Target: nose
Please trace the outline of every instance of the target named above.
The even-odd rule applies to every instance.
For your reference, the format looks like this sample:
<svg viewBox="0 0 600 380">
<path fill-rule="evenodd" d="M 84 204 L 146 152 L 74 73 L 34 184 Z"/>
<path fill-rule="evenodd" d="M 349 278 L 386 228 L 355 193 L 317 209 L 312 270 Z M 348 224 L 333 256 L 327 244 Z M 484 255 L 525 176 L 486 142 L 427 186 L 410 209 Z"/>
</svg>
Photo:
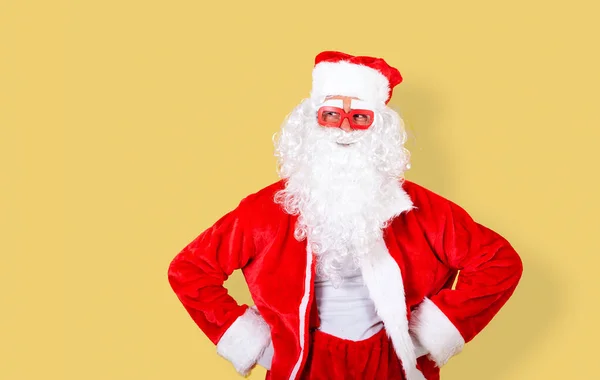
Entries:
<svg viewBox="0 0 600 380">
<path fill-rule="evenodd" d="M 350 132 L 352 129 L 348 120 L 349 119 L 344 119 L 340 127 L 343 131 L 348 132 Z"/>
</svg>

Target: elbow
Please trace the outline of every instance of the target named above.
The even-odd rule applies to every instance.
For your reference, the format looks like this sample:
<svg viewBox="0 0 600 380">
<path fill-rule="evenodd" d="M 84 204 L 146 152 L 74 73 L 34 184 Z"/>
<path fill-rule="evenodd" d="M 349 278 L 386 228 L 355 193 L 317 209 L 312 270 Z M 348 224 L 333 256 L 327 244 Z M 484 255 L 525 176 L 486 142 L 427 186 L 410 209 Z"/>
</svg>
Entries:
<svg viewBox="0 0 600 380">
<path fill-rule="evenodd" d="M 519 254 L 515 251 L 514 256 L 515 254 L 515 265 L 514 263 L 515 270 L 514 268 L 517 278 L 517 282 L 520 280 L 523 274 L 523 263 L 522 259 Z"/>
<path fill-rule="evenodd" d="M 522 257 L 507 239 L 495 233 L 497 240 L 497 247 L 495 255 L 500 265 L 506 268 L 507 271 L 515 284 L 519 282 L 522 276 L 524 267 Z"/>
<path fill-rule="evenodd" d="M 167 269 L 167 277 L 169 284 L 174 291 L 177 291 L 178 287 L 181 270 L 181 264 L 180 255 L 176 255 L 170 262 Z"/>
<path fill-rule="evenodd" d="M 513 285 L 511 290 L 514 290 L 520 281 L 522 277 L 524 268 L 523 261 L 519 254 L 513 247 L 509 245 L 508 253 L 505 257 L 508 261 L 506 266 L 509 272 L 510 281 Z"/>
<path fill-rule="evenodd" d="M 509 255 L 514 273 L 520 278 L 522 276 L 523 270 L 523 262 L 521 257 L 511 244 L 507 242 L 510 254 L 511 255 Z"/>
</svg>

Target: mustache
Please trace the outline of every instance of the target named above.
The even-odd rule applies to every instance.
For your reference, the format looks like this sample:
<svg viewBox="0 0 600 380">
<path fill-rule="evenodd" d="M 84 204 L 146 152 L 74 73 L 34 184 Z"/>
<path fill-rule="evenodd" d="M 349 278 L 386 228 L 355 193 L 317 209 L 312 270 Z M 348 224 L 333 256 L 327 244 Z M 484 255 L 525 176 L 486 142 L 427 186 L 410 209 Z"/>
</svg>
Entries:
<svg viewBox="0 0 600 380">
<path fill-rule="evenodd" d="M 338 128 L 325 127 L 317 126 L 310 126 L 315 129 L 307 134 L 313 139 L 319 139 L 323 138 L 331 142 L 334 142 L 340 144 L 353 144 L 363 139 L 369 132 L 368 130 L 356 130 L 348 132 L 342 130 Z"/>
<path fill-rule="evenodd" d="M 341 135 L 334 140 L 339 144 L 353 144 L 361 140 L 364 136 L 364 134 L 354 134 L 346 133 L 348 134 Z"/>
</svg>

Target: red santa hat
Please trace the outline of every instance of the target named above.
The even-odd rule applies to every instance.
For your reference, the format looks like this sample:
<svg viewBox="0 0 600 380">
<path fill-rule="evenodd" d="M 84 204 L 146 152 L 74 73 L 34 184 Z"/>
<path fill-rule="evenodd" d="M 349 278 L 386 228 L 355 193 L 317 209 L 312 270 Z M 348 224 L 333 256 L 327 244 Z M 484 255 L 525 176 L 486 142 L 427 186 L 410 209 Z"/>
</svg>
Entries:
<svg viewBox="0 0 600 380">
<path fill-rule="evenodd" d="M 327 96 L 335 96 L 335 95 L 356 97 L 362 100 L 378 105 L 387 104 L 391 98 L 393 89 L 397 84 L 401 83 L 403 78 L 397 69 L 389 65 L 381 58 L 362 56 L 355 56 L 335 51 L 324 51 L 316 56 L 312 75 L 313 79 L 311 97 L 320 102 Z"/>
</svg>

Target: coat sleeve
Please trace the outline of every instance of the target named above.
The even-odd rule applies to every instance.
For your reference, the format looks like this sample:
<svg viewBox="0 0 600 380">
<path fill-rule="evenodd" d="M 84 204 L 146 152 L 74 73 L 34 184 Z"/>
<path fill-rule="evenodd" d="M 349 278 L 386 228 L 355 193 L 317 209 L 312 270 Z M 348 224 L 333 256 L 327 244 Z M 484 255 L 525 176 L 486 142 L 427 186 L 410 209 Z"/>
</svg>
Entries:
<svg viewBox="0 0 600 380">
<path fill-rule="evenodd" d="M 218 354 L 229 360 L 240 374 L 247 375 L 270 342 L 270 329 L 255 308 L 247 305 L 239 305 L 223 286 L 224 282 L 234 270 L 242 268 L 250 262 L 254 254 L 254 245 L 248 220 L 249 214 L 243 200 L 239 206 L 222 217 L 212 226 L 203 232 L 180 251 L 171 262 L 168 269 L 168 280 L 173 290 L 193 320 L 204 333 L 217 347 Z"/>
<path fill-rule="evenodd" d="M 493 318 L 512 295 L 522 275 L 523 268 L 521 259 L 508 241 L 497 233 L 473 220 L 465 210 L 454 203 L 434 193 L 427 191 L 419 203 L 422 227 L 429 243 L 440 260 L 450 269 L 450 273 L 458 273 L 455 289 L 445 288 L 425 299 L 412 311 L 410 325 L 411 332 L 428 352 L 431 359 L 440 367 L 463 349 L 465 343 L 473 339 Z"/>
</svg>

